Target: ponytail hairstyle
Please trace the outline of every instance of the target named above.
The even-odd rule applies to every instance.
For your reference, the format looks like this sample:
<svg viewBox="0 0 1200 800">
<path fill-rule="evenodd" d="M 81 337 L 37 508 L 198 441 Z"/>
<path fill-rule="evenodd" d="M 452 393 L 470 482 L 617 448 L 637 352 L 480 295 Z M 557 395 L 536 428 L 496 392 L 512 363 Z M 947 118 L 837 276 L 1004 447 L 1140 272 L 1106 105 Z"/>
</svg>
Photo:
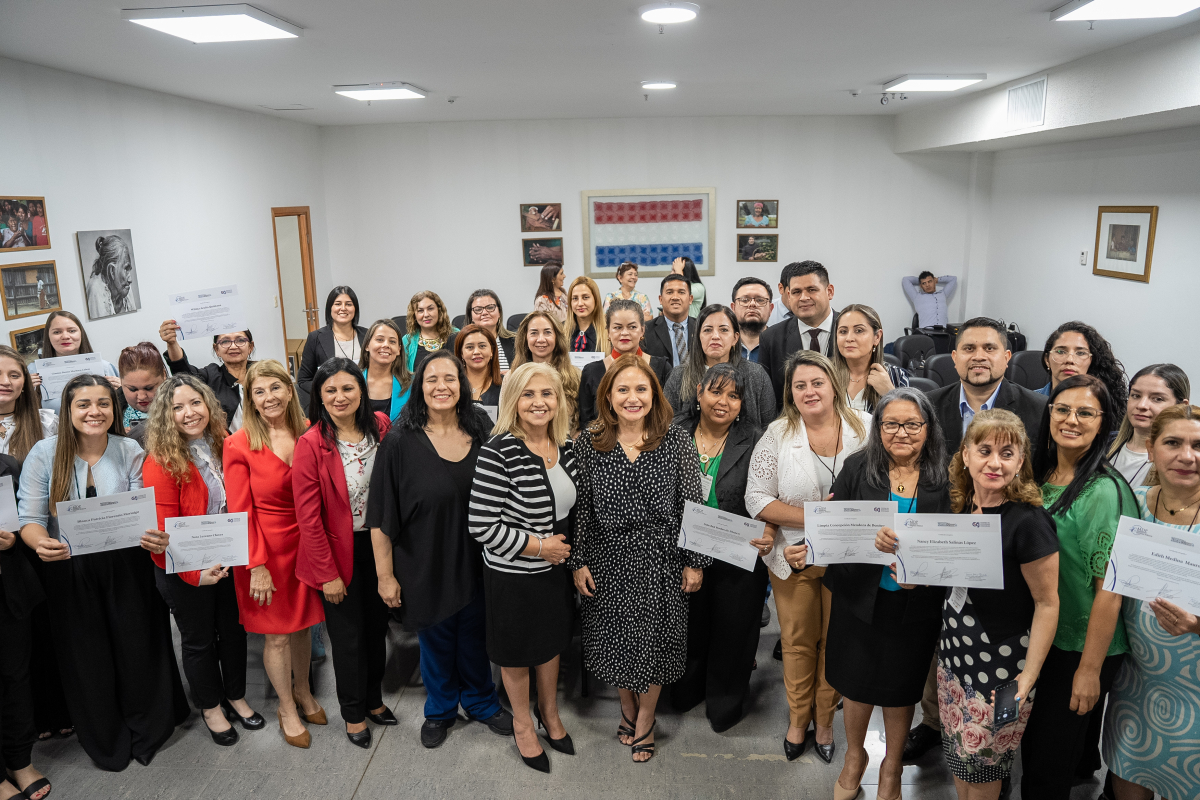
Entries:
<svg viewBox="0 0 1200 800">
<path fill-rule="evenodd" d="M 118 373 L 122 377 L 131 372 L 143 370 L 155 375 L 166 376 L 167 372 L 162 356 L 152 343 L 144 341 L 133 346 L 127 347 L 121 350 L 117 363 Z"/>
<path fill-rule="evenodd" d="M 45 434 L 41 419 L 39 393 L 33 389 L 31 377 L 26 363 L 16 350 L 6 345 L 0 345 L 0 359 L 11 359 L 21 371 L 23 382 L 22 389 L 15 402 L 13 420 L 15 427 L 8 444 L 9 454 L 22 463 L 33 445 L 43 438 Z"/>
<path fill-rule="evenodd" d="M 112 418 L 108 431 L 108 436 L 124 436 L 123 426 L 118 409 L 118 398 L 115 390 L 105 377 L 92 374 L 80 374 L 71 379 L 63 389 L 61 407 L 64 419 L 60 421 L 52 470 L 49 502 L 52 515 L 56 515 L 55 504 L 69 499 L 70 491 L 75 481 L 75 461 L 78 451 L 78 435 L 71 417 L 71 408 L 75 395 L 84 388 L 98 386 L 106 390 L 109 399 Z"/>
</svg>

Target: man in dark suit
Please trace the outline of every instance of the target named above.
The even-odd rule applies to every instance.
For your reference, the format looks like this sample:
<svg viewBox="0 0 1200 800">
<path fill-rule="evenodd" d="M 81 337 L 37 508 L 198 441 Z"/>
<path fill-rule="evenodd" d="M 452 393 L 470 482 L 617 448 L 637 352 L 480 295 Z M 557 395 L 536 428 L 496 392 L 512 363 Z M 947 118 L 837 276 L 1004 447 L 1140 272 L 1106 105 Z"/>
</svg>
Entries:
<svg viewBox="0 0 1200 800">
<path fill-rule="evenodd" d="M 928 396 L 946 441 L 947 453 L 951 458 L 960 448 L 964 432 L 977 412 L 988 409 L 1006 409 L 1016 414 L 1021 420 L 1032 445 L 1038 441 L 1047 401 L 1045 396 L 1004 379 L 1011 353 L 1008 347 L 1007 329 L 999 321 L 979 316 L 964 323 L 958 334 L 952 356 L 960 381 L 932 392 Z M 922 702 L 923 721 L 910 731 L 903 752 L 904 761 L 911 761 L 941 742 L 941 737 L 935 671 L 932 667 Z"/>
<path fill-rule="evenodd" d="M 647 323 L 641 349 L 650 355 L 665 358 L 675 367 L 686 361 L 688 350 L 695 336 L 696 322 L 688 313 L 692 300 L 691 286 L 685 277 L 679 274 L 670 274 L 661 280 L 659 301 L 664 313 Z"/>
<path fill-rule="evenodd" d="M 783 268 L 779 285 L 781 301 L 794 316 L 768 328 L 760 337 L 759 363 L 767 370 L 776 394 L 777 403 L 781 409 L 785 379 L 784 366 L 789 356 L 801 349 L 815 350 L 831 357 L 836 346 L 835 334 L 837 314 L 830 306 L 834 293 L 826 268 L 817 261 L 792 262 Z"/>
</svg>

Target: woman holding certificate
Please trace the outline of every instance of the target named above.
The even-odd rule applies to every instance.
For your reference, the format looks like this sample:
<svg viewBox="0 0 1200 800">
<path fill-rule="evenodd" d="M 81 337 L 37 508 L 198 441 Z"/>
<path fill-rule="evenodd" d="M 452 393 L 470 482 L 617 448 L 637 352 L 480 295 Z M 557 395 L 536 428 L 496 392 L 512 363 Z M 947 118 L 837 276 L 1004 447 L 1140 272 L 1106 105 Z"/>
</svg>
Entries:
<svg viewBox="0 0 1200 800">
<path fill-rule="evenodd" d="M 82 323 L 76 315 L 68 311 L 60 310 L 49 315 L 43 328 L 42 345 L 39 357 L 45 359 L 90 354 L 94 352 Z M 110 385 L 119 390 L 121 386 L 118 370 L 109 362 L 102 360 L 96 372 L 103 375 Z M 53 400 L 45 400 L 43 404 L 47 410 L 58 414 L 60 410 L 61 396 Z M 33 371 L 31 385 L 35 390 L 42 386 L 42 377 Z"/>
<path fill-rule="evenodd" d="M 1180 768 L 1181 748 L 1189 747 L 1179 737 L 1194 738 L 1195 722 L 1200 716 L 1200 696 L 1195 689 L 1195 665 L 1200 662 L 1200 622 L 1194 609 L 1189 611 L 1161 598 L 1149 603 L 1125 597 L 1123 601 L 1123 616 L 1131 650 L 1117 676 L 1109 698 L 1104 727 L 1103 756 L 1113 780 L 1116 800 L 1153 800 L 1154 794 L 1171 799 L 1200 797 L 1200 771 Z M 1141 520 L 1200 534 L 1200 424 L 1200 406 L 1178 405 L 1160 412 L 1150 430 L 1146 451 L 1153 467 L 1148 485 L 1134 488 Z M 1187 763 L 1195 763 L 1193 746 Z"/>
<path fill-rule="evenodd" d="M 1105 383 L 1093 375 L 1077 375 L 1064 379 L 1052 389 L 1034 459 L 1034 476 L 1042 481 L 1043 500 L 1055 521 L 1060 547 L 1058 591 L 1060 610 L 1054 641 L 1042 667 L 1037 688 L 1036 704 L 1024 736 L 1022 796 L 1067 800 L 1085 745 L 1091 715 L 1103 711 L 1099 701 L 1108 691 L 1129 645 L 1121 615 L 1121 596 L 1100 590 L 1120 516 L 1137 516 L 1137 504 L 1127 483 L 1103 456 L 1119 410 L 1113 406 Z"/>
<path fill-rule="evenodd" d="M 246 730 L 261 730 L 266 721 L 245 702 L 247 635 L 240 622 L 233 579 L 226 580 L 229 567 L 172 574 L 165 572 L 165 554 L 154 552 L 155 580 L 161 595 L 171 609 L 180 632 L 184 672 L 214 743 L 231 747 L 239 738 L 230 722 L 236 719 Z M 146 424 L 148 452 L 143 468 L 144 485 L 154 489 L 159 529 L 164 531 L 167 518 L 221 514 L 227 509 L 222 470 L 222 444 L 225 439 L 224 415 L 212 391 L 192 375 L 182 374 L 169 378 L 150 406 Z"/>
<path fill-rule="evenodd" d="M 784 740 L 784 752 L 789 761 L 797 760 L 806 747 L 809 723 L 815 722 L 816 753 L 829 764 L 834 754 L 833 723 L 839 695 L 826 678 L 826 647 L 831 599 L 830 590 L 821 585 L 825 567 L 805 567 L 806 545 L 799 544 L 804 530 L 804 502 L 826 500 L 847 458 L 865 444 L 870 417 L 847 406 L 845 382 L 827 357 L 816 351 L 800 350 L 787 359 L 782 417 L 771 423 L 755 450 L 750 464 L 745 506 L 751 515 L 783 530 L 773 535 L 769 526 L 767 536 L 773 544 L 764 546 L 780 624 L 785 684 L 789 706 L 789 727 Z"/>
<path fill-rule="evenodd" d="M 68 705 L 84 750 L 100 768 L 113 771 L 123 770 L 132 758 L 145 766 L 189 713 L 173 652 L 167 608 L 154 588 L 153 563 L 137 548 L 116 549 L 72 557 L 69 545 L 58 538 L 57 502 L 124 493 L 141 488 L 144 453 L 137 443 L 121 435 L 116 389 L 102 376 L 83 374 L 73 378 L 64 386 L 62 406 L 66 416 L 57 435 L 35 444 L 25 461 L 18 498 L 22 540 L 46 563 L 45 577 L 52 627 Z M 166 550 L 167 536 L 149 530 L 141 539 L 141 548 L 160 554 Z"/>
<path fill-rule="evenodd" d="M 175 320 L 165 320 L 159 328 L 160 338 L 167 344 L 166 361 L 172 374 L 189 373 L 197 376 L 213 390 L 226 416 L 229 431 L 233 433 L 241 429 L 246 408 L 243 382 L 249 366 L 256 362 L 250 360 L 254 352 L 254 342 L 250 330 L 230 332 L 214 336 L 212 350 L 218 361 L 201 367 L 191 365 L 185 352 L 178 342 L 177 337 L 178 326 Z"/>
<path fill-rule="evenodd" d="M 309 690 L 311 641 L 309 629 L 325 618 L 318 592 L 296 577 L 300 533 L 293 490 L 292 465 L 297 441 L 307 428 L 289 373 L 277 360 L 264 360 L 249 365 L 244 383 L 247 400 L 244 427 L 224 440 L 223 449 L 228 511 L 248 513 L 249 565 L 234 568 L 234 580 L 242 624 L 248 632 L 265 634 L 264 667 L 279 699 L 277 714 L 282 733 L 289 745 L 307 749 L 312 736 L 302 722 L 327 724 L 326 714 Z"/>
<path fill-rule="evenodd" d="M 309 415 L 315 424 L 296 442 L 292 477 L 300 539 L 295 573 L 302 582 L 323 593 L 326 625 L 331 641 L 338 697 L 349 742 L 367 750 L 372 738 L 366 719 L 381 725 L 397 725 L 396 718 L 382 700 L 382 681 L 385 667 L 388 611 L 377 591 L 375 558 L 369 529 L 364 524 L 371 476 L 379 443 L 390 427 L 388 415 L 373 410 L 367 400 L 367 384 L 360 367 L 346 358 L 330 358 L 317 368 L 312 380 Z M 402 355 L 397 348 L 397 361 L 403 365 Z"/>
</svg>

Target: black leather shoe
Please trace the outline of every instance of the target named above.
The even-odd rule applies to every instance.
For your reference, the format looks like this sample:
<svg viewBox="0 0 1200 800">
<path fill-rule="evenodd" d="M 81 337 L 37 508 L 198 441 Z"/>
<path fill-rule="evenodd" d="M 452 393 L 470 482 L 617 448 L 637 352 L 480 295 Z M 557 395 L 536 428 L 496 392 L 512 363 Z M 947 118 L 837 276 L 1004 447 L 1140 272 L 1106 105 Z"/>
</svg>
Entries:
<svg viewBox="0 0 1200 800">
<path fill-rule="evenodd" d="M 794 761 L 802 755 L 806 747 L 808 740 L 808 735 L 806 734 L 804 739 L 800 744 L 795 744 L 789 741 L 785 736 L 783 741 L 784 745 L 784 754 L 789 762 Z"/>
<path fill-rule="evenodd" d="M 221 706 L 227 720 L 231 722 L 238 722 L 245 730 L 259 730 L 265 727 L 265 720 L 260 713 L 255 712 L 249 717 L 242 717 L 234 710 L 228 701 L 222 701 Z"/>
<path fill-rule="evenodd" d="M 1011 796 L 1012 786 L 1011 776 L 1006 776 L 1002 781 L 1001 791 L 999 796 L 999 800 L 1007 800 Z M 1102 794 L 1098 800 L 1113 800 L 1109 798 Z"/>
<path fill-rule="evenodd" d="M 354 733 L 347 731 L 346 734 L 350 742 L 355 745 L 364 749 L 370 749 L 372 738 L 370 728 L 366 728 L 362 731 Z"/>
<path fill-rule="evenodd" d="M 239 739 L 236 729 L 231 725 L 227 730 L 220 732 L 213 731 L 211 728 L 208 728 L 212 740 L 218 745 L 227 747 L 236 744 Z"/>
<path fill-rule="evenodd" d="M 770 607 L 765 603 L 764 603 L 760 621 L 760 628 L 765 628 L 770 624 L 771 618 Z"/>
<path fill-rule="evenodd" d="M 547 774 L 550 772 L 550 765 L 548 757 L 544 750 L 540 754 L 532 758 L 521 756 L 522 760 L 527 766 L 531 768 Z"/>
<path fill-rule="evenodd" d="M 377 725 L 388 725 L 393 726 L 398 725 L 398 721 L 391 710 L 385 707 L 383 712 L 379 714 L 375 714 L 370 712 L 366 713 L 367 718 Z"/>
<path fill-rule="evenodd" d="M 814 742 L 814 748 L 817 756 L 827 764 L 831 763 L 835 749 L 835 743 L 831 743 L 827 745 Z"/>
<path fill-rule="evenodd" d="M 911 729 L 907 735 L 901 759 L 905 762 L 917 760 L 936 745 L 941 745 L 941 738 L 940 731 L 937 731 L 922 723 Z"/>
<path fill-rule="evenodd" d="M 513 716 L 506 710 L 502 708 L 496 714 L 486 719 L 477 720 L 488 726 L 490 730 L 498 735 L 505 736 L 512 736 L 514 732 L 513 729 Z"/>
<path fill-rule="evenodd" d="M 134 760 L 142 766 L 149 766 L 154 757 L 155 753 L 151 753 L 146 755 L 135 755 Z"/>
<path fill-rule="evenodd" d="M 448 729 L 453 726 L 456 720 L 453 718 L 446 720 L 427 719 L 427 718 L 422 725 L 420 734 L 421 742 L 424 747 L 432 749 L 440 746 L 446 739 Z"/>
<path fill-rule="evenodd" d="M 779 661 L 783 661 L 782 648 L 782 644 L 781 639 L 777 641 L 772 654 L 774 659 Z"/>
<path fill-rule="evenodd" d="M 561 739 L 555 739 L 550 737 L 542 719 L 540 709 L 535 704 L 534 711 L 534 715 L 537 722 L 537 726 L 545 730 L 547 740 L 552 748 L 561 753 L 568 755 L 575 755 L 575 751 L 573 746 L 573 742 L 569 734 L 565 734 Z"/>
</svg>

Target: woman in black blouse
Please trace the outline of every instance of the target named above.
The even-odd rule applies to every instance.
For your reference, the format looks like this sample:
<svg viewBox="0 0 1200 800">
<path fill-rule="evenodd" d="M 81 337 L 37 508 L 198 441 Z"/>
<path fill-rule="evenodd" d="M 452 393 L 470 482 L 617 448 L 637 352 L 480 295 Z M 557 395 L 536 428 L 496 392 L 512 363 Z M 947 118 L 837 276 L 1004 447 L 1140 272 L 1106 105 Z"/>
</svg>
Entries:
<svg viewBox="0 0 1200 800">
<path fill-rule="evenodd" d="M 343 285 L 334 287 L 327 296 L 324 318 L 325 326 L 309 333 L 305 343 L 296 382 L 298 388 L 301 407 L 307 410 L 312 380 L 318 367 L 330 358 L 338 357 L 358 361 L 363 347 L 367 329 L 359 325 L 360 315 L 358 297 L 351 287 Z"/>
<path fill-rule="evenodd" d="M 255 363 L 249 359 L 254 354 L 254 344 L 251 332 L 247 330 L 221 334 L 213 337 L 213 352 L 218 361 L 199 368 L 191 365 L 186 354 L 177 341 L 177 331 L 181 329 L 172 318 L 163 322 L 159 330 L 160 338 L 167 344 L 166 361 L 172 374 L 189 373 L 197 376 L 214 392 L 226 415 L 229 433 L 234 433 L 242 427 L 242 381 L 250 364 Z"/>
<path fill-rule="evenodd" d="M 467 325 L 475 324 L 491 333 L 498 346 L 497 356 L 502 373 L 507 373 L 514 357 L 515 335 L 505 327 L 504 311 L 497 293 L 487 289 L 473 291 L 467 300 L 465 319 Z M 451 335 L 445 349 L 454 350 L 454 343 L 460 332 Z"/>
<path fill-rule="evenodd" d="M 602 298 L 598 285 L 589 276 L 578 276 L 569 286 L 568 293 L 570 316 L 566 330 L 569 345 L 572 352 L 606 352 L 610 349 L 606 329 Z"/>
<path fill-rule="evenodd" d="M 421 675 L 427 692 L 421 742 L 428 749 L 442 745 L 461 705 L 471 718 L 485 722 L 497 735 L 513 735 L 512 716 L 500 707 L 486 651 L 481 549 L 468 530 L 468 504 L 478 455 L 491 427 L 490 418 L 471 400 L 464 367 L 447 349 L 432 353 L 416 367 L 411 398 L 380 446 L 371 479 L 365 525 L 372 530 L 379 594 L 391 609 L 400 609 L 405 626 L 419 634 Z"/>
<path fill-rule="evenodd" d="M 468 393 L 471 399 L 483 406 L 498 406 L 503 375 L 496 340 L 491 331 L 473 323 L 465 326 L 454 338 L 453 353 L 465 366 L 467 381 L 463 387 Z"/>
<path fill-rule="evenodd" d="M 671 362 L 667 359 L 645 353 L 640 349 L 645 330 L 642 307 L 638 302 L 619 298 L 613 300 L 605 314 L 607 335 L 611 348 L 602 361 L 592 362 L 582 369 L 579 393 L 579 425 L 582 430 L 596 418 L 600 383 L 618 359 L 627 354 L 634 354 L 646 363 L 657 380 L 660 388 L 665 386 L 672 369 Z"/>
</svg>

